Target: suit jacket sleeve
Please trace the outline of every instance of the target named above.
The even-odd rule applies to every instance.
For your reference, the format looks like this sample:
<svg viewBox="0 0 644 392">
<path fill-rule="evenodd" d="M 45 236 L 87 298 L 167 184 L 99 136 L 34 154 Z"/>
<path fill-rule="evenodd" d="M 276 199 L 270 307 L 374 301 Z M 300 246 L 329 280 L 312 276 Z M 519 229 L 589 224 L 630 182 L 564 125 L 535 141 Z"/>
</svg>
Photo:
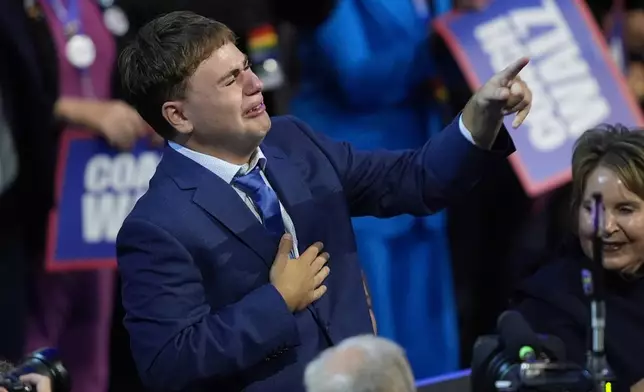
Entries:
<svg viewBox="0 0 644 392">
<path fill-rule="evenodd" d="M 343 186 L 352 216 L 390 217 L 405 214 L 421 216 L 436 212 L 466 195 L 482 177 L 485 172 L 495 169 L 514 149 L 511 139 L 503 128 L 491 151 L 482 150 L 466 140 L 459 128 L 458 118 L 419 149 L 394 151 L 383 150 L 371 151 L 361 151 L 354 148 L 348 143 L 333 141 L 323 135 L 314 133 L 305 123 L 293 117 L 295 123 L 323 152 L 334 166 Z"/>
<path fill-rule="evenodd" d="M 193 383 L 218 378 L 226 379 L 252 367 L 278 350 L 299 345 L 299 337 L 295 320 L 279 293 L 270 283 L 260 287 L 237 302 L 221 309 L 211 309 L 207 303 L 200 271 L 188 251 L 167 231 L 146 221 L 127 219 L 117 237 L 117 253 L 119 270 L 122 277 L 122 297 L 126 315 L 124 323 L 130 334 L 132 353 L 143 381 L 149 388 L 167 390 L 180 390 Z"/>
</svg>

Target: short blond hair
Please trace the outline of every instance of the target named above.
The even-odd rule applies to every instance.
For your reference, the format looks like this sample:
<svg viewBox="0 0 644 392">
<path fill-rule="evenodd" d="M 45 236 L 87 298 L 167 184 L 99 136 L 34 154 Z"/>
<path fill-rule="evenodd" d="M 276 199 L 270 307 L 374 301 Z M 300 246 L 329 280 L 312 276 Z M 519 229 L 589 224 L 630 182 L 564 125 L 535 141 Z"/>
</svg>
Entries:
<svg viewBox="0 0 644 392">
<path fill-rule="evenodd" d="M 578 211 L 583 199 L 587 180 L 590 174 L 598 167 L 604 167 L 614 172 L 628 189 L 639 197 L 644 200 L 644 131 L 637 129 L 630 129 L 622 125 L 603 125 L 585 132 L 577 141 L 574 148 L 572 159 L 572 202 L 573 226 L 578 233 Z M 640 270 L 642 263 L 626 267 L 622 272 L 629 274 L 634 274 Z"/>
</svg>

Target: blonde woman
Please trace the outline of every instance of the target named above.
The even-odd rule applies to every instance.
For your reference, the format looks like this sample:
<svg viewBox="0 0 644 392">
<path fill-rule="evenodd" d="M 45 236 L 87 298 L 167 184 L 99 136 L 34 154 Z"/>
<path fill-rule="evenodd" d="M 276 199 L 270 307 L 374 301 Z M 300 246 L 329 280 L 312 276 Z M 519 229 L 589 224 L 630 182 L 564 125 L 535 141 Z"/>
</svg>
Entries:
<svg viewBox="0 0 644 392">
<path fill-rule="evenodd" d="M 556 259 L 542 267 L 539 271 L 520 286 L 517 292 L 518 309 L 538 332 L 556 335 L 565 342 L 568 358 L 583 365 L 585 361 L 590 316 L 589 303 L 582 291 L 581 268 L 591 263 L 593 230 L 592 197 L 593 193 L 602 193 L 605 206 L 605 232 L 603 249 L 607 315 L 606 330 L 606 348 L 608 360 L 617 377 L 614 391 L 628 391 L 644 378 L 644 363 L 641 358 L 644 351 L 644 249 L 644 132 L 632 131 L 620 126 L 604 126 L 588 131 L 578 140 L 574 150 L 572 162 L 573 183 L 572 204 L 574 235 Z"/>
</svg>

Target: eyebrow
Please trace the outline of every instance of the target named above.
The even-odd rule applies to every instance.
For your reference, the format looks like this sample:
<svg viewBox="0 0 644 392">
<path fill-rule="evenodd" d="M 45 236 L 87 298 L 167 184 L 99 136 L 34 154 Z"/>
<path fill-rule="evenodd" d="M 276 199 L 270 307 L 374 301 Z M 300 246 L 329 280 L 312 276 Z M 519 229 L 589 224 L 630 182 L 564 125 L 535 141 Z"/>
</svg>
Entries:
<svg viewBox="0 0 644 392">
<path fill-rule="evenodd" d="M 239 75 L 249 62 L 248 56 L 244 54 L 244 59 L 241 67 L 237 67 L 229 71 L 223 76 L 218 80 L 218 83 L 222 83 L 226 80 L 232 77 L 236 77 Z"/>
<path fill-rule="evenodd" d="M 640 204 L 638 201 L 634 200 L 626 199 L 628 200 L 621 201 L 615 204 L 616 207 L 622 207 L 627 206 L 632 207 L 636 207 Z M 592 205 L 593 200 L 591 199 L 585 199 L 582 204 L 585 206 L 589 206 Z"/>
</svg>

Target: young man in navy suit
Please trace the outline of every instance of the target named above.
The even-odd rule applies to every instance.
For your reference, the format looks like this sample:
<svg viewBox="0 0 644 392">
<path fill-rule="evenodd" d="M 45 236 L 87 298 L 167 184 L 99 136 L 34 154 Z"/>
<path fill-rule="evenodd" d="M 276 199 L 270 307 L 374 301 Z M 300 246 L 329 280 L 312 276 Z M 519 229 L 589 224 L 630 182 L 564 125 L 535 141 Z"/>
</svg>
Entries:
<svg viewBox="0 0 644 392">
<path fill-rule="evenodd" d="M 261 82 L 251 70 L 246 56 L 235 47 L 233 34 L 225 25 L 189 12 L 174 12 L 158 18 L 144 27 L 120 58 L 121 74 L 131 102 L 168 144 L 148 190 L 125 221 L 117 239 L 118 263 L 123 282 L 123 299 L 133 355 L 144 384 L 156 390 L 185 391 L 302 391 L 304 366 L 322 350 L 348 337 L 372 332 L 350 218 L 356 216 L 388 217 L 400 214 L 429 215 L 465 194 L 483 174 L 514 151 L 508 134 L 501 130 L 503 116 L 516 112 L 515 127 L 522 122 L 530 110 L 531 92 L 516 76 L 529 60 L 522 58 L 488 81 L 472 98 L 458 118 L 441 133 L 419 150 L 366 152 L 356 150 L 349 144 L 335 142 L 313 132 L 307 125 L 294 117 L 269 118 L 263 103 Z"/>
</svg>

